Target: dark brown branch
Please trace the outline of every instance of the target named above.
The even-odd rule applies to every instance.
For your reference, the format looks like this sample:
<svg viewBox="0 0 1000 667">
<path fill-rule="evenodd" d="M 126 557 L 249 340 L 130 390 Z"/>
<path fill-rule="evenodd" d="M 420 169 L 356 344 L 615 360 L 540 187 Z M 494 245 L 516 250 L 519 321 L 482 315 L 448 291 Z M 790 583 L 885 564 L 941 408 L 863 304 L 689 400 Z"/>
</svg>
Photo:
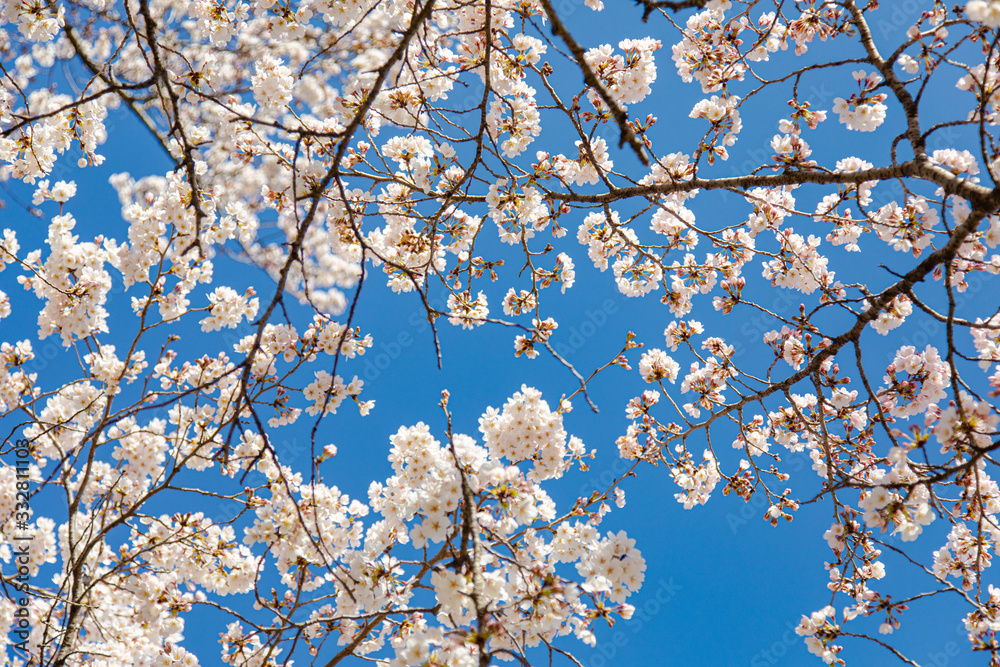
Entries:
<svg viewBox="0 0 1000 667">
<path fill-rule="evenodd" d="M 553 8 L 549 0 L 539 0 L 552 26 L 552 33 L 558 36 L 566 43 L 582 72 L 586 84 L 596 90 L 598 94 L 611 111 L 620 131 L 619 148 L 627 142 L 644 166 L 649 166 L 650 162 L 645 145 L 635 136 L 630 127 L 627 113 L 611 98 L 609 93 L 602 83 L 597 77 L 585 59 L 585 52 L 568 31 Z"/>
</svg>

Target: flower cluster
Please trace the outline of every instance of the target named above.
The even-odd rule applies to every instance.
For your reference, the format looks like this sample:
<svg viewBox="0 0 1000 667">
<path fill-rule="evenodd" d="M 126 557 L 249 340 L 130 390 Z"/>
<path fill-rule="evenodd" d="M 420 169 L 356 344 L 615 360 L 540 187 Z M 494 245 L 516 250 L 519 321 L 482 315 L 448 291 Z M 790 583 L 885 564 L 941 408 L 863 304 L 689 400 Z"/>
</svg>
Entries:
<svg viewBox="0 0 1000 667">
<path fill-rule="evenodd" d="M 210 316 L 201 320 L 202 331 L 214 331 L 224 328 L 234 328 L 245 319 L 250 321 L 256 316 L 259 306 L 259 299 L 251 297 L 255 294 L 251 287 L 242 296 L 230 287 L 221 286 L 216 288 L 209 297 L 212 304 Z"/>
<path fill-rule="evenodd" d="M 738 47 L 740 41 L 738 35 L 747 26 L 744 22 L 727 26 L 722 9 L 707 9 L 690 17 L 683 32 L 683 39 L 672 47 L 673 58 L 679 75 L 684 82 L 698 81 L 704 93 L 716 92 L 725 88 L 732 81 L 742 81 L 747 69 Z"/>
<path fill-rule="evenodd" d="M 878 209 L 873 216 L 873 227 L 881 239 L 899 251 L 910 251 L 915 257 L 919 257 L 923 250 L 932 242 L 934 228 L 939 224 L 939 217 L 923 197 L 910 197 L 905 207 L 901 208 L 894 201 Z"/>
<path fill-rule="evenodd" d="M 976 327 L 972 329 L 973 342 L 979 354 L 979 366 L 984 370 L 988 369 L 992 362 L 1000 360 L 1000 315 L 995 315 L 987 320 L 977 318 Z"/>
<path fill-rule="evenodd" d="M 658 382 L 663 379 L 667 379 L 672 383 L 676 382 L 680 368 L 679 364 L 661 350 L 657 349 L 652 349 L 643 353 L 639 366 L 639 370 L 641 375 L 646 382 Z"/>
<path fill-rule="evenodd" d="M 657 73 L 653 53 L 662 47 L 660 41 L 649 38 L 635 40 L 631 39 L 622 40 L 617 47 L 624 52 L 624 57 L 615 53 L 610 45 L 604 45 L 587 51 L 585 55 L 586 62 L 602 82 L 614 101 L 620 105 L 626 105 L 642 101 L 651 91 L 651 85 L 655 82 Z M 592 91 L 590 98 L 599 109 L 602 105 L 600 99 Z"/>
<path fill-rule="evenodd" d="M 913 311 L 911 300 L 905 295 L 897 295 L 883 310 L 878 313 L 877 318 L 871 322 L 871 326 L 882 335 L 888 335 L 889 331 L 898 328 Z M 868 309 L 869 305 L 865 300 L 864 304 Z"/>
<path fill-rule="evenodd" d="M 836 611 L 832 606 L 828 606 L 818 611 L 814 612 L 809 616 L 803 616 L 795 631 L 800 636 L 804 636 L 806 645 L 810 652 L 820 658 L 827 664 L 842 664 L 843 660 L 837 659 L 837 654 L 842 650 L 841 646 L 833 644 L 832 640 L 836 635 L 837 627 L 833 622 L 836 617 Z"/>
<path fill-rule="evenodd" d="M 776 258 L 764 263 L 763 277 L 771 280 L 772 285 L 800 291 L 806 294 L 810 294 L 820 287 L 827 287 L 833 283 L 834 272 L 828 270 L 829 259 L 819 253 L 820 239 L 811 235 L 806 239 L 790 230 L 785 230 L 775 235 L 781 244 L 780 254 Z"/>
<path fill-rule="evenodd" d="M 878 128 L 885 120 L 887 107 L 884 103 L 887 97 L 886 93 L 874 93 L 884 79 L 878 74 L 873 72 L 869 73 L 860 70 L 853 72 L 853 77 L 858 83 L 859 91 L 853 94 L 846 100 L 840 97 L 834 98 L 833 111 L 839 115 L 841 123 L 847 125 L 848 129 L 864 132 L 871 132 Z"/>
<path fill-rule="evenodd" d="M 255 99 L 264 109 L 271 110 L 281 109 L 292 101 L 292 95 L 293 79 L 291 70 L 279 59 L 266 54 L 263 59 L 255 64 L 255 73 L 251 80 Z"/>
<path fill-rule="evenodd" d="M 680 487 L 681 491 L 674 495 L 678 502 L 682 503 L 685 509 L 690 509 L 696 505 L 704 505 L 708 500 L 713 490 L 720 480 L 718 464 L 714 456 L 710 450 L 704 450 L 702 461 L 696 465 L 690 455 L 686 453 L 677 465 L 668 469 L 675 483 Z"/>
<path fill-rule="evenodd" d="M 562 426 L 562 412 L 552 412 L 537 390 L 523 386 L 521 392 L 515 393 L 502 409 L 489 408 L 480 420 L 480 429 L 487 447 L 494 457 L 503 457 L 513 462 L 532 461 L 534 465 L 528 475 L 529 479 L 540 480 L 561 477 L 569 464 L 568 455 L 579 456 L 584 453 L 582 442 L 575 438 L 567 439 L 567 435 Z"/>
<path fill-rule="evenodd" d="M 947 363 L 941 359 L 936 348 L 928 345 L 923 352 L 917 352 L 913 346 L 904 346 L 899 348 L 892 363 L 886 369 L 885 386 L 877 393 L 883 410 L 896 417 L 906 417 L 920 414 L 944 398 L 944 388 L 948 385 L 951 375 L 951 370 Z"/>
<path fill-rule="evenodd" d="M 993 0 L 969 0 L 964 7 L 965 14 L 972 20 L 980 22 L 991 29 L 1000 26 L 1000 4 Z"/>
<path fill-rule="evenodd" d="M 64 346 L 69 346 L 73 340 L 84 338 L 98 332 L 107 332 L 108 313 L 104 306 L 111 288 L 111 277 L 105 267 L 110 258 L 108 250 L 103 246 L 103 238 L 99 237 L 91 242 L 78 243 L 78 237 L 71 233 L 77 222 L 70 214 L 55 216 L 50 223 L 47 241 L 51 252 L 43 263 L 40 251 L 33 251 L 26 256 L 25 263 L 32 271 L 32 276 L 19 276 L 19 282 L 47 304 L 38 314 L 39 338 L 43 339 L 55 333 L 60 334 Z"/>
</svg>

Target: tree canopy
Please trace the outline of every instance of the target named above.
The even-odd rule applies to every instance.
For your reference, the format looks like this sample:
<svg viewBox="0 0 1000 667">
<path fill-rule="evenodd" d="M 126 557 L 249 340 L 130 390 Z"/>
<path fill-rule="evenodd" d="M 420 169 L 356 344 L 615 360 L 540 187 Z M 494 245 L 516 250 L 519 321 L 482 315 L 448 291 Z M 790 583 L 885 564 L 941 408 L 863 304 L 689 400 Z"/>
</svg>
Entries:
<svg viewBox="0 0 1000 667">
<path fill-rule="evenodd" d="M 961 624 L 962 649 L 1000 667 L 1000 591 L 988 569 L 1000 543 L 997 463 L 1000 381 L 1000 188 L 1000 2 L 808 0 L 347 0 L 5 0 L 0 6 L 0 413 L 5 441 L 0 451 L 1 658 L 15 666 L 318 665 L 591 665 L 609 626 L 633 621 L 659 533 L 671 530 L 673 511 L 724 502 L 782 530 L 802 522 L 826 555 L 801 566 L 826 573 L 793 627 L 797 643 L 828 665 L 868 659 L 920 664 L 900 627 Z M 447 368 L 451 344 L 479 379 L 443 391 L 399 360 L 420 356 Z M 421 420 L 401 423 L 396 402 L 379 403 L 390 384 L 437 404 Z M 393 434 L 353 451 L 337 434 L 389 423 Z M 588 432 L 582 416 L 597 405 L 614 438 Z M 625 504 L 628 491 L 642 482 L 660 490 L 657 500 Z M 501 401 L 488 390 L 489 379 L 524 377 Z M 613 406 L 595 398 L 610 382 L 623 397 Z M 616 460 L 610 476 L 596 475 L 601 461 Z M 727 530 L 707 519 L 697 530 Z M 628 532 L 614 522 L 633 514 Z"/>
</svg>

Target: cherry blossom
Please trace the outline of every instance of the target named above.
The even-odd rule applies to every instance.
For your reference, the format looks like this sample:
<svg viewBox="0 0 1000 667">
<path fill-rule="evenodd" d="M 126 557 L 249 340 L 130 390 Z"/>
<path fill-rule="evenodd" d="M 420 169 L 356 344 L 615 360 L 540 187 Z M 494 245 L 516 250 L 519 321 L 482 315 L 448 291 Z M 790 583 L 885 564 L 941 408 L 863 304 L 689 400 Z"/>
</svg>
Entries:
<svg viewBox="0 0 1000 667">
<path fill-rule="evenodd" d="M 5 224 L 0 239 L 0 412 L 11 438 L 0 449 L 0 559 L 11 564 L 23 539 L 30 585 L 4 573 L 4 584 L 28 601 L 0 600 L 0 655 L 6 663 L 81 666 L 228 664 L 243 667 L 362 659 L 389 666 L 550 662 L 580 665 L 637 611 L 658 537 L 619 525 L 625 512 L 681 512 L 712 504 L 753 508 L 756 519 L 830 550 L 823 561 L 801 563 L 823 576 L 796 628 L 800 653 L 836 665 L 875 648 L 913 665 L 910 618 L 940 618 L 939 596 L 951 596 L 972 650 L 1000 661 L 1000 590 L 991 567 L 1000 537 L 1000 495 L 994 461 L 1000 430 L 1000 322 L 993 283 L 1000 272 L 1000 149 L 990 131 L 1000 122 L 1000 1 L 946 3 L 653 1 L 612 8 L 587 0 L 587 19 L 550 0 L 471 2 L 89 0 L 74 4 L 25 0 L 0 8 L 0 170 Z M 418 419 L 401 418 L 389 384 L 416 406 L 443 376 L 405 370 L 420 354 L 477 376 Z M 576 413 L 607 399 L 616 434 L 600 441 Z M 506 377 L 486 343 L 499 330 L 517 382 L 494 394 Z M 580 20 L 622 22 L 614 40 L 580 31 Z M 375 423 L 392 434 L 356 440 L 343 425 Z M 663 503 L 650 507 L 642 490 L 666 483 Z M 675 77 L 660 72 L 668 48 Z M 29 637 L 13 641 L 25 615 Z M 119 203 L 102 201 L 106 181 Z"/>
</svg>

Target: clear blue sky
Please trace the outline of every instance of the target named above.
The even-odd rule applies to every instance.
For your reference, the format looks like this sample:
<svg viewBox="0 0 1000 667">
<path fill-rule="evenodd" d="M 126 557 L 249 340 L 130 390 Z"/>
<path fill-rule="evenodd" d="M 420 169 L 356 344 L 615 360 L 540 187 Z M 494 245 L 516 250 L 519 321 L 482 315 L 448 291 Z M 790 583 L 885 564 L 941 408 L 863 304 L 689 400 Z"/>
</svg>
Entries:
<svg viewBox="0 0 1000 667">
<path fill-rule="evenodd" d="M 801 617 L 830 603 L 823 562 L 832 556 L 822 536 L 832 519 L 827 504 L 804 507 L 794 522 L 773 528 L 761 519 L 765 506 L 715 494 L 707 506 L 686 510 L 672 498 L 677 489 L 664 469 L 645 468 L 624 484 L 629 504 L 606 517 L 601 530 L 626 530 L 647 558 L 646 584 L 630 601 L 638 607 L 634 620 L 598 632 L 598 649 L 576 651 L 585 667 L 631 664 L 750 666 L 819 664 L 792 630 Z M 402 426 L 425 420 L 440 437 L 444 426 L 437 404 L 442 389 L 450 389 L 456 430 L 478 436 L 477 418 L 488 405 L 499 407 L 522 383 L 539 388 L 552 406 L 577 386 L 569 372 L 544 353 L 535 361 L 513 358 L 513 330 L 498 326 L 483 326 L 470 333 L 440 322 L 443 368 L 437 370 L 432 339 L 416 295 L 392 295 L 376 272 L 367 284 L 354 321 L 376 341 L 367 355 L 341 366 L 339 374 L 364 378 L 366 397 L 378 401 L 370 417 L 361 419 L 349 404 L 321 424 L 318 444 L 337 443 L 340 454 L 325 466 L 326 481 L 363 501 L 369 482 L 390 476 L 388 436 Z M 551 299 L 549 313 L 561 324 L 553 342 L 565 344 L 566 356 L 584 374 L 610 359 L 631 329 L 647 347 L 663 347 L 662 329 L 673 319 L 655 292 L 644 300 L 619 295 L 609 274 L 598 274 L 575 239 L 576 217 L 561 247 L 577 262 L 577 284 L 561 299 Z M 639 117 L 658 115 L 657 152 L 691 151 L 693 132 L 703 127 L 686 116 L 702 95 L 696 84 L 681 84 L 669 55 L 677 33 L 656 19 L 640 24 L 641 10 L 629 2 L 610 2 L 602 15 L 570 0 L 557 7 L 584 47 L 650 35 L 663 40 L 654 95 L 632 110 Z M 67 208 L 77 219 L 80 236 L 127 237 L 117 199 L 106 178 L 118 170 L 137 176 L 162 173 L 171 167 L 138 124 L 119 111 L 113 114 L 104 167 L 55 174 L 51 180 L 75 178 L 81 188 Z M 555 483 L 550 491 L 561 508 L 597 487 L 594 480 L 623 469 L 614 441 L 626 428 L 625 402 L 647 388 L 635 374 L 611 368 L 589 387 L 601 414 L 592 414 L 579 397 L 565 427 L 598 453 L 590 475 L 573 473 Z M 911 657 L 924 665 L 971 664 L 980 660 L 968 650 L 958 608 L 936 597 L 934 613 L 910 613 L 894 637 Z M 819 163 L 829 166 L 850 154 L 885 163 L 891 134 L 902 128 L 900 112 L 891 102 L 887 130 L 872 136 L 846 132 L 834 113 L 819 130 L 805 134 Z M 718 176 L 740 174 L 766 154 L 787 99 L 774 97 L 769 117 L 743 117 L 746 127 L 729 160 L 708 173 Z M 692 315 L 751 357 L 762 333 L 772 327 L 744 317 L 719 318 L 707 297 L 698 301 Z M 814 108 L 831 110 L 833 96 L 847 97 L 854 86 L 849 65 L 808 81 Z M 746 218 L 747 206 L 738 196 L 703 193 L 691 207 L 698 216 L 731 223 Z M 54 387 L 74 357 L 51 338 L 37 347 L 36 367 L 45 386 Z M 45 225 L 8 201 L 1 224 L 18 230 L 22 248 L 41 247 Z M 217 661 L 219 627 L 188 622 L 185 642 L 209 666 Z M 872 259 L 831 249 L 840 280 L 880 278 Z M 893 3 L 883 3 L 885 8 L 872 16 L 876 39 L 894 48 L 909 23 L 895 21 Z M 263 298 L 271 294 L 270 282 L 260 274 L 244 271 L 231 281 L 232 261 L 218 261 L 217 282 L 239 289 L 253 283 Z M 877 647 L 846 641 L 845 657 L 851 665 L 886 665 L 889 655 Z M 136 324 L 127 307 L 130 295 L 115 291 L 112 301 L 112 343 Z M 304 418 L 299 425 L 282 431 L 276 449 L 292 455 L 307 446 L 310 421 Z M 790 454 L 793 487 L 807 492 L 818 484 L 805 454 Z M 569 153 L 573 138 L 546 131 L 529 149 Z M 34 312 L 36 301 L 9 283 L 10 270 L 4 276 L 16 315 Z M 890 575 L 877 588 L 890 593 L 914 573 L 886 557 Z M 915 549 L 925 558 L 944 541 L 941 521 L 920 538 Z M 14 340 L 35 323 L 26 317 L 0 321 L 0 339 Z M 843 56 L 844 43 L 860 56 L 858 45 L 840 40 L 832 45 L 813 44 L 814 57 Z M 723 429 L 716 450 L 729 471 L 744 454 L 730 448 Z M 952 93 L 946 87 L 925 106 L 930 115 L 948 113 Z M 628 153 L 614 152 L 615 167 L 637 175 L 639 165 Z M 526 286 L 507 277 L 488 295 L 495 315 L 507 285 Z M 864 339 L 876 356 L 891 354 L 887 342 L 870 331 Z M 920 342 L 921 327 L 906 325 L 892 342 Z M 775 309 L 797 308 L 796 294 L 774 292 Z M 193 334 L 187 351 L 200 354 L 200 338 Z M 746 269 L 760 284 L 758 259 Z M 292 307 L 300 322 L 308 322 L 307 309 Z M 609 144 L 617 144 L 615 131 L 607 131 Z M 871 618 L 867 627 L 873 633 L 880 621 Z M 834 604 L 839 610 L 849 602 L 841 596 Z M 806 232 L 809 225 L 796 220 L 796 228 Z M 213 507 L 193 508 L 213 515 Z M 551 48 L 545 58 L 558 62 Z M 504 275 L 517 271 L 509 262 Z M 24 200 L 31 191 L 16 190 Z M 638 351 L 628 357 L 638 365 Z"/>
</svg>

